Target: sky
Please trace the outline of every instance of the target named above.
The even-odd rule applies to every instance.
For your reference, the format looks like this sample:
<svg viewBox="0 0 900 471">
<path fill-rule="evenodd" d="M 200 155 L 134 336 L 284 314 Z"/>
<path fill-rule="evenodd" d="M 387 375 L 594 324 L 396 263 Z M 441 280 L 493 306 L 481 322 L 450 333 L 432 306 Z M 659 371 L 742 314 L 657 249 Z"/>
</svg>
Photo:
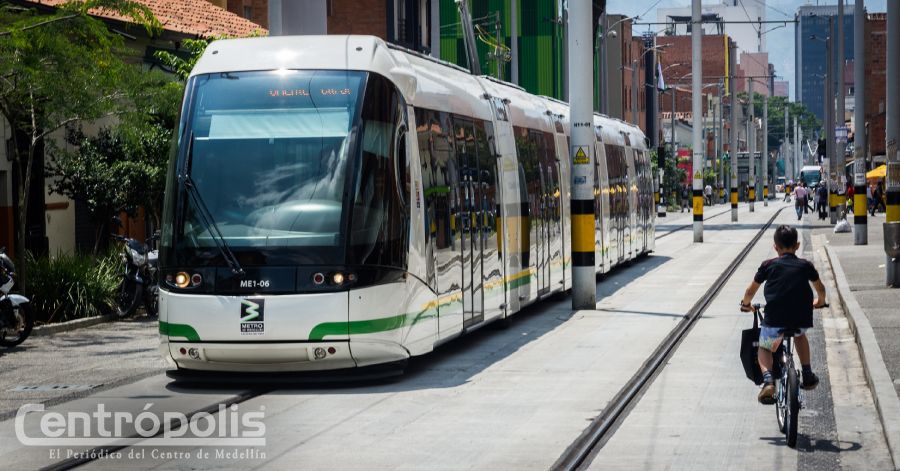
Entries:
<svg viewBox="0 0 900 471">
<path fill-rule="evenodd" d="M 767 34 L 766 41 L 769 52 L 770 62 L 775 66 L 776 74 L 785 77 L 777 79 L 790 81 L 789 88 L 792 99 L 794 94 L 794 27 L 790 24 L 788 27 L 775 29 Z M 641 15 L 642 19 L 650 21 L 656 21 L 656 8 L 684 7 L 692 5 L 690 0 L 607 0 L 607 11 L 614 14 Z M 810 4 L 817 5 L 837 5 L 837 0 L 766 0 L 767 20 L 791 19 L 799 6 Z M 867 0 L 865 4 L 868 12 L 885 12 L 887 0 Z M 853 12 L 853 1 L 846 0 L 845 12 Z M 703 0 L 703 5 L 720 4 L 723 0 Z M 740 0 L 748 5 L 761 3 L 761 0 Z M 639 33 L 642 29 L 636 29 L 635 34 Z M 777 44 L 783 47 L 772 47 Z"/>
</svg>

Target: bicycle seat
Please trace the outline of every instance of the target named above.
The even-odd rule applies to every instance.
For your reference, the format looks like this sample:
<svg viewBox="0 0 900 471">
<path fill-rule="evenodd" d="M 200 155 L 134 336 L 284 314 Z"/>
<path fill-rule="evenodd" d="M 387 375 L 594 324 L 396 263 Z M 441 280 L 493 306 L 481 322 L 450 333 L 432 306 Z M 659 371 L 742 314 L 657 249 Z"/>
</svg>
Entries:
<svg viewBox="0 0 900 471">
<path fill-rule="evenodd" d="M 797 328 L 787 328 L 783 330 L 783 335 L 786 339 L 788 337 L 792 337 L 800 335 L 801 331 L 801 329 Z"/>
</svg>

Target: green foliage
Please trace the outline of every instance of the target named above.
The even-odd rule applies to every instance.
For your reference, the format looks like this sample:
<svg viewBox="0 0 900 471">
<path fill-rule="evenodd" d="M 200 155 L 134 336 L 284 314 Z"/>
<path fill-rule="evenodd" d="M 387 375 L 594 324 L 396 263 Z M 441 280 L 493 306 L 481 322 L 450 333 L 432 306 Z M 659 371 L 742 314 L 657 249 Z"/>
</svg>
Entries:
<svg viewBox="0 0 900 471">
<path fill-rule="evenodd" d="M 123 210 L 133 215 L 139 206 L 143 206 L 158 218 L 165 186 L 165 167 L 172 130 L 158 123 L 144 123 L 143 125 L 123 124 L 114 129 L 103 128 L 94 136 L 87 136 L 79 130 L 68 130 L 66 140 L 72 147 L 62 148 L 54 145 L 47 148 L 52 158 L 48 163 L 47 175 L 52 178 L 51 191 L 86 203 L 91 219 L 95 226 L 95 234 L 97 242 L 104 237 L 103 230 L 105 223 L 114 215 Z"/>
<path fill-rule="evenodd" d="M 779 148 L 786 135 L 789 140 L 794 140 L 793 117 L 798 117 L 798 122 L 805 133 L 820 128 L 822 124 L 802 102 L 789 102 L 786 97 L 769 97 L 768 102 L 768 149 L 774 149 Z M 764 96 L 754 92 L 754 116 L 761 119 L 764 115 Z M 787 130 L 784 125 L 784 119 L 785 107 L 788 111 L 789 123 Z M 738 94 L 742 100 L 746 101 L 747 93 Z"/>
<path fill-rule="evenodd" d="M 26 268 L 29 274 L 29 282 L 23 294 L 29 297 L 37 321 L 47 323 L 64 321 L 110 313 L 115 305 L 116 292 L 120 278 L 120 258 L 114 251 L 101 257 L 61 253 L 54 257 L 35 257 L 29 253 L 26 257 Z"/>
<path fill-rule="evenodd" d="M 166 51 L 157 51 L 154 56 L 161 61 L 166 68 L 170 69 L 181 81 L 186 81 L 191 71 L 207 47 L 213 40 L 219 38 L 210 38 L 208 39 L 186 39 L 181 42 L 184 54 L 176 54 Z"/>
<path fill-rule="evenodd" d="M 12 126 L 13 157 L 24 173 L 16 190 L 19 194 L 19 240 L 25 239 L 28 200 L 25 191 L 31 184 L 35 154 L 47 135 L 72 123 L 119 114 L 134 107 L 134 96 L 155 91 L 143 88 L 145 74 L 137 67 L 127 64 L 122 58 L 134 53 L 124 47 L 120 36 L 110 32 L 102 21 L 88 15 L 90 8 L 101 8 L 115 11 L 155 32 L 159 25 L 148 8 L 137 2 L 125 0 L 77 0 L 65 4 L 50 15 L 5 3 L 0 4 L 0 113 Z M 24 262 L 24 244 L 18 244 L 19 262 Z"/>
</svg>

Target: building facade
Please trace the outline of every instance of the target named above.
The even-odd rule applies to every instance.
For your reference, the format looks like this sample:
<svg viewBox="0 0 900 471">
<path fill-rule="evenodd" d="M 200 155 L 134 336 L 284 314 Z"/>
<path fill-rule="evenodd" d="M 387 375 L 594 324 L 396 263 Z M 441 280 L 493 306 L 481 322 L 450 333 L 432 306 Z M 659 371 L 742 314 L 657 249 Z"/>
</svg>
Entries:
<svg viewBox="0 0 900 471">
<path fill-rule="evenodd" d="M 826 70 L 826 45 L 824 41 L 829 35 L 829 19 L 833 17 L 835 24 L 835 34 L 837 34 L 837 5 L 823 6 L 806 5 L 798 8 L 795 19 L 795 99 L 801 102 L 820 120 L 824 120 L 824 77 Z M 854 58 L 853 37 L 853 7 L 844 7 L 844 58 L 837 59 L 837 44 L 833 47 L 832 56 L 837 71 L 841 71 L 845 62 Z"/>
<path fill-rule="evenodd" d="M 766 51 L 765 35 L 758 34 L 757 26 L 747 21 L 766 21 L 766 0 L 755 0 L 751 2 L 736 0 L 722 0 L 721 3 L 704 2 L 702 9 L 704 24 L 704 35 L 727 35 L 735 41 L 739 50 L 745 52 L 755 52 Z M 690 29 L 691 7 L 675 8 L 657 8 L 657 22 L 666 23 L 664 35 L 690 35 Z M 729 22 L 744 22 L 742 23 L 727 23 Z"/>
</svg>

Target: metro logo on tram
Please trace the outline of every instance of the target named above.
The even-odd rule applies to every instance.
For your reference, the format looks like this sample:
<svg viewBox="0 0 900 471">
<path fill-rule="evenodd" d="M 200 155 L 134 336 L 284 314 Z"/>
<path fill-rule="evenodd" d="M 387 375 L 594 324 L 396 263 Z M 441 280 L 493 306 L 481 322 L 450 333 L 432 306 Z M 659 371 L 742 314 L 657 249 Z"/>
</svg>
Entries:
<svg viewBox="0 0 900 471">
<path fill-rule="evenodd" d="M 241 323 L 240 327 L 242 335 L 260 335 L 264 333 L 264 310 L 265 300 L 262 298 L 249 298 L 241 301 L 240 318 Z"/>
</svg>

